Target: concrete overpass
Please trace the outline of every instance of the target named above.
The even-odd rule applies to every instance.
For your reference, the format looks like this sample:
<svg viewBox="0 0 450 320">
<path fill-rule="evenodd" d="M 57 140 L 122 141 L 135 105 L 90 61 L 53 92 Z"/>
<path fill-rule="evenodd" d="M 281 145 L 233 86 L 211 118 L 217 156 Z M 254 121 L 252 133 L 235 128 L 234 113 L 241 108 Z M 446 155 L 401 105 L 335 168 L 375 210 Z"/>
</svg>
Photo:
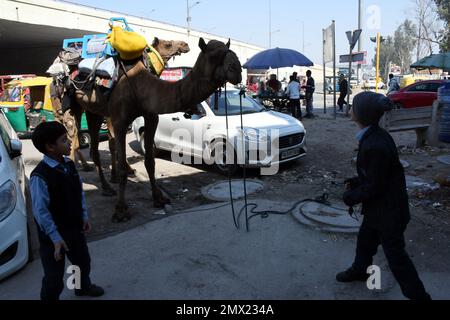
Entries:
<svg viewBox="0 0 450 320">
<path fill-rule="evenodd" d="M 155 36 L 168 40 L 182 40 L 188 42 L 191 48 L 191 52 L 178 58 L 171 62 L 171 66 L 193 66 L 199 52 L 198 41 L 201 36 L 206 40 L 215 39 L 225 42 L 229 39 L 193 30 L 189 38 L 185 28 L 133 16 L 70 3 L 62 1 L 48 0 L 0 0 L 0 74 L 9 74 L 32 73 L 43 75 L 55 58 L 61 48 L 63 39 L 80 37 L 87 34 L 106 33 L 108 29 L 108 22 L 111 17 L 125 17 L 132 28 L 146 37 L 150 43 Z M 242 63 L 263 49 L 243 42 L 232 40 L 232 50 L 235 51 Z"/>
</svg>

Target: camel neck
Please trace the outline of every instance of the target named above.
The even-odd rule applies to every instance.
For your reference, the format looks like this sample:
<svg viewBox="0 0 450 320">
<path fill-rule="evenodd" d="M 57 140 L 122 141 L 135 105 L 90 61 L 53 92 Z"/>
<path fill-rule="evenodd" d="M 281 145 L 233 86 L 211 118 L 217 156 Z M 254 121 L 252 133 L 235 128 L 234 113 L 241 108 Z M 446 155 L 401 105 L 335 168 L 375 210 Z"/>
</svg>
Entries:
<svg viewBox="0 0 450 320">
<path fill-rule="evenodd" d="M 213 80 L 200 74 L 194 68 L 185 78 L 179 81 L 179 85 L 181 104 L 184 107 L 188 107 L 200 103 L 205 100 L 220 87 L 220 84 Z"/>
</svg>

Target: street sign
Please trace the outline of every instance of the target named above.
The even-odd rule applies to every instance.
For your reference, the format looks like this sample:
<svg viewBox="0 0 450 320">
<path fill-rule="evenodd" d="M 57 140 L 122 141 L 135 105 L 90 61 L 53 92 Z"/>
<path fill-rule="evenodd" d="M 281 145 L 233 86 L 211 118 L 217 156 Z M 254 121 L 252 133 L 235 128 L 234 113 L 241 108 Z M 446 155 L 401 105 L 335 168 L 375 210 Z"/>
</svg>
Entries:
<svg viewBox="0 0 450 320">
<path fill-rule="evenodd" d="M 363 62 L 366 60 L 367 52 L 359 52 L 357 53 L 353 53 L 352 56 L 352 62 L 356 63 L 359 62 Z M 349 63 L 350 61 L 350 55 L 341 55 L 340 58 L 340 63 Z"/>
<path fill-rule="evenodd" d="M 353 32 L 349 31 L 346 32 L 347 37 L 349 41 L 349 44 L 352 50 L 354 50 L 353 49 L 358 41 L 362 32 L 361 28 Z"/>
</svg>

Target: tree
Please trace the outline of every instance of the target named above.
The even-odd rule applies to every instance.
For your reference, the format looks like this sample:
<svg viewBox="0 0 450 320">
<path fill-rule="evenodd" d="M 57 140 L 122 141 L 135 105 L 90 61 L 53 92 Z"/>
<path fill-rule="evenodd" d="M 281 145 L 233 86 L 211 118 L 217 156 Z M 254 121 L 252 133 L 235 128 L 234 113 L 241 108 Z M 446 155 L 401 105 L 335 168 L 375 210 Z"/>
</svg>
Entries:
<svg viewBox="0 0 450 320">
<path fill-rule="evenodd" d="M 401 67 L 402 72 L 405 73 L 409 72 L 412 61 L 412 52 L 415 48 L 417 41 L 417 29 L 415 25 L 410 20 L 406 19 L 398 28 L 395 32 L 394 39 L 394 43 L 395 53 L 394 57 L 393 62 Z"/>
<path fill-rule="evenodd" d="M 441 52 L 446 52 L 450 51 L 450 1 L 448 0 L 434 0 L 437 6 L 438 10 L 438 14 L 444 25 L 442 30 L 439 33 L 438 40 L 439 38 Z"/>
<path fill-rule="evenodd" d="M 415 17 L 418 30 L 417 37 L 417 49 L 416 60 L 418 60 L 433 53 L 433 45 L 437 43 L 437 39 L 440 27 L 440 23 L 439 18 L 437 12 L 437 8 L 436 4 L 434 0 L 411 0 L 414 5 L 414 9 L 416 13 L 416 17 Z"/>
<path fill-rule="evenodd" d="M 387 80 L 390 69 L 390 64 L 393 63 L 401 67 L 402 73 L 408 73 L 410 69 L 410 65 L 412 64 L 412 53 L 415 48 L 417 41 L 417 28 L 411 21 L 407 19 L 396 29 L 394 36 L 389 36 L 380 44 L 380 76 Z M 373 63 L 376 64 L 376 54 Z"/>
</svg>

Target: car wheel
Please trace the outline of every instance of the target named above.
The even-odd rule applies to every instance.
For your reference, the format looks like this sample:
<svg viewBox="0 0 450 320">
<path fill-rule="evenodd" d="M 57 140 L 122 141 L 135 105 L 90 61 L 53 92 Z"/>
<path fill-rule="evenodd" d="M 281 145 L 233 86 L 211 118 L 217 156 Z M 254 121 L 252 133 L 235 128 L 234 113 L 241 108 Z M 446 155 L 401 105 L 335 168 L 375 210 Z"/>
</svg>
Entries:
<svg viewBox="0 0 450 320">
<path fill-rule="evenodd" d="M 142 132 L 140 135 L 140 146 L 142 154 L 146 155 L 145 154 L 145 132 Z M 156 157 L 159 155 L 159 149 L 157 149 L 155 143 L 153 143 L 153 156 Z"/>
<path fill-rule="evenodd" d="M 395 103 L 395 109 L 403 109 L 404 108 L 402 104 L 400 103 Z"/>
<path fill-rule="evenodd" d="M 91 137 L 89 133 L 87 132 L 82 132 L 79 138 L 79 142 L 81 150 L 89 147 L 91 143 Z"/>
<path fill-rule="evenodd" d="M 211 155 L 214 160 L 214 166 L 217 172 L 221 174 L 226 176 L 233 175 L 238 171 L 239 167 L 237 163 L 237 157 L 234 151 L 234 159 L 232 164 L 227 164 L 227 147 L 231 146 L 228 146 L 225 141 L 216 141 L 212 147 L 212 153 Z M 220 153 L 216 157 L 216 151 Z"/>
</svg>

